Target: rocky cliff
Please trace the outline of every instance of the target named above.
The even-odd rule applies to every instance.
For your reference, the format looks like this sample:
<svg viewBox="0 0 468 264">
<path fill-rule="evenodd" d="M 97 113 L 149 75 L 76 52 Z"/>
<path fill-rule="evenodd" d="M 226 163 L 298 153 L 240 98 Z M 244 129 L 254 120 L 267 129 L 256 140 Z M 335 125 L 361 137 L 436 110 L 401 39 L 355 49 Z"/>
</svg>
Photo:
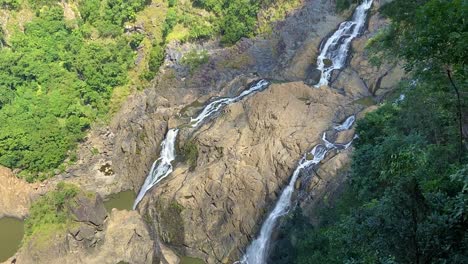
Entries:
<svg viewBox="0 0 468 264">
<path fill-rule="evenodd" d="M 176 169 L 168 179 L 157 185 L 141 204 L 139 211 L 153 218 L 153 225 L 160 238 L 182 253 L 203 258 L 209 263 L 230 263 L 239 259 L 245 247 L 258 231 L 264 216 L 271 208 L 302 154 L 321 140 L 322 132 L 351 114 L 357 114 L 367 106 L 377 101 L 390 91 L 402 75 L 401 69 L 395 65 L 372 66 L 364 44 L 386 23 L 376 11 L 378 2 L 368 23 L 368 28 L 362 37 L 353 44 L 353 53 L 349 60 L 349 66 L 341 72 L 335 72 L 331 86 L 315 89 L 305 84 L 313 81 L 313 65 L 316 59 L 315 54 L 321 39 L 316 36 L 316 32 L 306 34 L 308 40 L 300 43 L 289 58 L 276 66 L 281 71 L 275 77 L 285 80 L 283 84 L 273 84 L 266 90 L 246 100 L 227 107 L 220 116 L 195 131 L 182 129 L 179 140 L 181 145 L 194 143 L 199 151 L 195 166 L 182 163 L 176 164 Z M 332 154 L 324 163 L 319 173 L 322 177 L 313 178 L 308 188 L 309 194 L 303 205 L 313 209 L 313 202 L 338 188 L 344 178 L 334 178 L 349 164 L 349 152 Z M 351 140 L 352 133 L 335 135 L 337 142 Z M 297 78 L 303 82 L 288 82 Z M 305 11 L 298 11 L 298 16 Z"/>
<path fill-rule="evenodd" d="M 229 263 L 237 260 L 243 249 L 256 233 L 263 217 L 273 204 L 295 167 L 297 161 L 307 150 L 320 141 L 323 132 L 335 122 L 341 122 L 346 116 L 358 111 L 361 107 L 352 105 L 350 100 L 336 91 L 329 89 L 314 89 L 300 82 L 273 84 L 266 90 L 246 100 L 231 105 L 215 120 L 206 124 L 193 134 L 187 133 L 190 144 L 198 145 L 198 158 L 193 169 L 181 163 L 168 179 L 153 189 L 140 206 L 142 214 L 149 214 L 162 240 L 176 247 L 184 253 L 202 257 L 210 263 Z"/>
<path fill-rule="evenodd" d="M 201 44 L 174 44 L 168 51 L 165 66 L 151 87 L 131 96 L 108 126 L 93 129 L 79 149 L 77 163 L 50 181 L 50 186 L 61 180 L 73 182 L 88 190 L 95 191 L 104 196 L 124 190 L 132 189 L 138 191 L 160 150 L 160 143 L 168 129 L 181 125 L 178 159 L 174 172 L 151 191 L 140 204 L 138 212 L 113 211 L 100 228 L 79 230 L 86 240 L 78 240 L 70 233 L 57 239 L 57 243 L 45 250 L 59 263 L 99 263 L 116 263 L 115 259 L 132 263 L 149 263 L 160 258 L 161 253 L 174 254 L 159 242 L 166 243 L 180 255 L 189 255 L 202 258 L 209 263 L 230 263 L 238 259 L 247 245 L 255 236 L 266 214 L 271 208 L 303 153 L 320 141 L 323 132 L 352 114 L 356 114 L 391 90 L 403 72 L 395 65 L 372 66 L 364 48 L 366 43 L 386 21 L 378 15 L 376 2 L 363 37 L 353 42 L 353 52 L 347 68 L 334 74 L 331 86 L 314 89 L 311 85 L 318 76 L 314 70 L 318 49 L 323 38 L 350 14 L 336 15 L 332 1 L 304 0 L 304 6 L 276 24 L 271 35 L 242 40 L 233 47 L 221 48 L 212 42 Z M 201 105 L 213 96 L 230 96 L 238 94 L 250 81 L 259 78 L 268 78 L 274 82 L 269 88 L 243 101 L 230 105 L 215 119 L 194 130 L 184 126 Z M 336 178 L 337 172 L 346 168 L 350 150 L 328 157 L 318 173 L 324 177 L 309 181 L 307 202 L 318 199 L 339 186 L 341 179 Z M 180 62 L 183 52 L 195 48 L 208 49 L 210 61 L 191 74 Z M 31 263 L 47 253 L 30 253 L 26 246 L 17 256 L 21 263 Z M 184 160 L 183 146 L 196 146 L 196 159 L 190 164 Z M 25 195 L 24 207 L 3 214 L 25 216 L 30 198 Z M 99 239 L 100 243 L 92 247 L 83 246 L 84 241 Z M 350 135 L 333 135 L 344 142 L 350 139 Z M 124 248 L 125 242 L 130 246 L 129 251 Z M 149 223 L 150 229 L 146 228 L 145 221 Z M 13 204 L 11 200 L 3 203 Z"/>
</svg>

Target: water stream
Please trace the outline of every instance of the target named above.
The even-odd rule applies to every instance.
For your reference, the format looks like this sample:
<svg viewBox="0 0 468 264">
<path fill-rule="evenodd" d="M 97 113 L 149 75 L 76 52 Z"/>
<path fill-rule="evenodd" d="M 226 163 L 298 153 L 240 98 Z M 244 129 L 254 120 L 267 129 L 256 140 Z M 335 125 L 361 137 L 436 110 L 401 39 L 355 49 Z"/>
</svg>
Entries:
<svg viewBox="0 0 468 264">
<path fill-rule="evenodd" d="M 178 132 L 178 129 L 170 129 L 167 133 L 165 138 L 161 144 L 161 150 L 160 157 L 154 162 L 146 179 L 138 194 L 133 206 L 133 209 L 136 209 L 137 205 L 143 198 L 147 191 L 148 191 L 159 182 L 170 174 L 173 170 L 172 162 L 174 161 L 176 155 L 175 152 L 175 143 Z"/>
<path fill-rule="evenodd" d="M 192 127 L 196 127 L 209 117 L 218 112 L 219 110 L 228 105 L 239 101 L 250 95 L 263 90 L 269 85 L 269 82 L 263 79 L 256 83 L 236 97 L 228 98 L 222 98 L 214 101 L 209 104 L 199 113 L 197 117 L 191 119 Z"/>
<path fill-rule="evenodd" d="M 345 149 L 349 147 L 354 139 L 348 143 L 343 145 L 336 145 L 326 139 L 326 132 L 322 135 L 322 139 L 325 145 L 320 144 L 315 146 L 311 151 L 303 156 L 294 172 L 288 185 L 283 191 L 272 212 L 268 216 L 261 228 L 258 238 L 253 241 L 247 249 L 245 254 L 240 262 L 243 264 L 262 264 L 266 263 L 272 233 L 279 218 L 284 215 L 287 214 L 291 206 L 291 199 L 295 184 L 302 170 L 310 168 L 320 163 L 325 157 L 329 150 L 334 149 Z M 354 124 L 355 118 L 348 117 L 342 124 L 333 128 L 337 131 L 343 131 L 349 129 Z M 313 159 L 308 159 L 306 158 L 312 154 Z"/>
<path fill-rule="evenodd" d="M 343 123 L 337 126 L 334 126 L 334 129 L 337 131 L 342 131 L 350 129 L 354 122 L 355 122 L 356 118 L 354 115 L 352 115 L 346 119 Z"/>
<path fill-rule="evenodd" d="M 159 158 L 154 162 L 142 187 L 133 205 L 133 209 L 135 209 L 146 193 L 163 179 L 167 177 L 173 170 L 172 162 L 174 161 L 176 155 L 175 152 L 175 141 L 178 133 L 178 129 L 172 129 L 167 132 L 167 134 L 161 145 L 162 149 Z M 214 101 L 205 106 L 201 112 L 196 117 L 191 119 L 191 124 L 193 128 L 197 127 L 204 121 L 221 110 L 224 107 L 228 105 L 239 101 L 250 95 L 254 94 L 265 89 L 269 84 L 269 82 L 263 79 L 254 84 L 249 88 L 245 90 L 238 96 L 230 98 L 222 98 Z"/>
<path fill-rule="evenodd" d="M 345 65 L 350 47 L 351 41 L 360 34 L 366 22 L 367 12 L 372 5 L 373 0 L 364 0 L 356 9 L 351 20 L 347 21 L 341 23 L 338 28 L 331 37 L 329 37 L 321 49 L 317 61 L 318 68 L 321 72 L 321 77 L 319 83 L 315 85 L 318 87 L 328 85 L 333 71 L 337 69 L 342 69 Z"/>
</svg>

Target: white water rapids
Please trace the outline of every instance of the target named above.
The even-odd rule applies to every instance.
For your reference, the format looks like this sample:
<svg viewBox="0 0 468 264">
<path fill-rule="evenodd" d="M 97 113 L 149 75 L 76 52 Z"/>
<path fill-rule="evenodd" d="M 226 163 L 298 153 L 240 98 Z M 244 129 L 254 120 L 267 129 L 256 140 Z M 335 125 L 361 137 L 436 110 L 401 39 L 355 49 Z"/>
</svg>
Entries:
<svg viewBox="0 0 468 264">
<path fill-rule="evenodd" d="M 248 89 L 242 92 L 239 96 L 231 98 L 222 98 L 214 101 L 207 105 L 200 113 L 196 118 L 192 118 L 191 121 L 192 127 L 196 127 L 202 123 L 205 119 L 217 112 L 223 107 L 241 100 L 247 96 L 253 94 L 266 88 L 270 84 L 265 80 L 261 80 L 253 85 Z"/>
<path fill-rule="evenodd" d="M 303 156 L 294 172 L 288 185 L 283 191 L 272 212 L 268 216 L 261 228 L 260 233 L 257 239 L 255 239 L 247 249 L 245 254 L 239 263 L 244 264 L 265 264 L 268 255 L 271 236 L 278 220 L 283 215 L 287 214 L 291 206 L 291 199 L 295 184 L 302 170 L 309 168 L 318 164 L 324 159 L 329 150 L 336 148 L 339 149 L 347 149 L 351 144 L 356 136 L 348 143 L 343 145 L 339 144 L 333 144 L 326 139 L 326 133 L 324 133 L 322 139 L 326 145 L 324 146 L 320 144 L 316 146 L 308 153 Z M 342 131 L 350 129 L 355 120 L 355 116 L 350 116 L 342 124 L 333 128 L 337 131 Z M 313 159 L 309 160 L 306 158 L 311 154 L 313 155 Z"/>
<path fill-rule="evenodd" d="M 330 80 L 332 71 L 338 69 L 345 67 L 346 60 L 350 46 L 352 40 L 358 36 L 362 30 L 365 24 L 367 12 L 372 5 L 373 0 L 364 0 L 356 9 L 353 15 L 352 20 L 343 22 L 339 26 L 332 36 L 327 39 L 321 50 L 317 60 L 317 67 L 321 72 L 321 77 L 319 83 L 315 85 L 318 87 L 328 85 Z"/>
<path fill-rule="evenodd" d="M 134 202 L 133 209 L 135 209 L 149 190 L 170 174 L 173 170 L 172 162 L 174 161 L 176 155 L 175 152 L 175 143 L 178 132 L 178 129 L 170 129 L 167 133 L 166 137 L 161 144 L 162 149 L 161 150 L 160 156 L 153 164 L 143 185 L 140 190 L 139 194 Z M 250 95 L 263 90 L 269 85 L 268 81 L 262 79 L 236 97 L 230 98 L 223 98 L 212 102 L 206 106 L 204 108 L 197 117 L 191 119 L 192 127 L 196 127 L 209 117 L 217 112 L 225 106 L 237 102 Z"/>
<path fill-rule="evenodd" d="M 341 125 L 335 126 L 334 125 L 334 129 L 338 131 L 342 131 L 350 129 L 351 127 L 355 121 L 355 119 L 356 119 L 354 115 L 352 115 L 346 119 Z"/>
<path fill-rule="evenodd" d="M 154 162 L 148 175 L 133 205 L 133 209 L 136 209 L 137 205 L 143 198 L 147 191 L 148 191 L 159 182 L 170 174 L 173 170 L 172 162 L 175 158 L 175 143 L 178 132 L 178 129 L 171 129 L 167 132 L 165 140 L 161 144 L 162 149 L 161 150 L 160 157 Z"/>
</svg>

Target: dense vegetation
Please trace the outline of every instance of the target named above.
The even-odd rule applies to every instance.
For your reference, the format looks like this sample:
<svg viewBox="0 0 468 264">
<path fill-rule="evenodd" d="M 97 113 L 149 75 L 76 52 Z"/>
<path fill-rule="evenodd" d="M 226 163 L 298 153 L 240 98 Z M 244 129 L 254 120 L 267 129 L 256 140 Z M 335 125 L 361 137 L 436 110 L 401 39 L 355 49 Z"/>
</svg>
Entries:
<svg viewBox="0 0 468 264">
<path fill-rule="evenodd" d="M 271 263 L 468 263 L 467 215 L 468 175 L 466 140 L 460 127 L 462 118 L 466 113 L 467 78 L 466 57 L 466 43 L 468 28 L 466 21 L 468 6 L 464 0 L 396 0 L 382 8 L 382 13 L 390 17 L 393 21 L 391 26 L 370 44 L 382 59 L 397 58 L 404 61 L 412 80 L 401 83 L 401 92 L 407 96 L 402 102 L 387 102 L 377 111 L 369 114 L 357 124 L 357 133 L 361 136 L 356 141 L 351 173 L 344 192 L 333 205 L 323 207 L 320 223 L 313 227 L 299 209 L 291 215 L 280 231 L 280 238 L 273 252 Z"/>
<path fill-rule="evenodd" d="M 68 151 L 84 136 L 84 132 L 96 118 L 107 113 L 109 100 L 114 87 L 127 83 L 127 71 L 133 62 L 133 53 L 126 40 L 122 37 L 109 42 L 89 41 L 83 27 L 69 23 L 63 18 L 63 9 L 54 5 L 37 10 L 37 16 L 25 25 L 24 32 L 16 31 L 9 40 L 8 47 L 0 50 L 0 122 L 2 126 L 0 130 L 0 164 L 13 168 L 21 168 L 30 181 L 34 178 L 36 173 L 55 168 L 68 156 Z"/>
<path fill-rule="evenodd" d="M 44 196 L 35 201 L 30 208 L 30 213 L 28 217 L 25 221 L 25 235 L 22 242 L 28 241 L 32 237 L 38 234 L 37 238 L 46 240 L 47 236 L 55 232 L 60 231 L 72 225 L 72 217 L 69 211 L 70 207 L 74 206 L 74 198 L 79 194 L 80 190 L 76 186 L 62 182 L 57 185 L 55 190 L 49 192 Z"/>
<path fill-rule="evenodd" d="M 243 37 L 250 37 L 258 33 L 266 33 L 270 23 L 284 18 L 289 11 L 300 5 L 300 0 L 196 0 L 180 3 L 174 2 L 174 6 L 169 9 L 166 21 L 168 36 L 168 40 L 177 39 L 183 41 L 188 40 L 203 39 L 219 35 L 221 36 L 221 42 L 229 45 L 234 43 Z M 168 33 L 175 28 L 173 34 Z"/>
</svg>

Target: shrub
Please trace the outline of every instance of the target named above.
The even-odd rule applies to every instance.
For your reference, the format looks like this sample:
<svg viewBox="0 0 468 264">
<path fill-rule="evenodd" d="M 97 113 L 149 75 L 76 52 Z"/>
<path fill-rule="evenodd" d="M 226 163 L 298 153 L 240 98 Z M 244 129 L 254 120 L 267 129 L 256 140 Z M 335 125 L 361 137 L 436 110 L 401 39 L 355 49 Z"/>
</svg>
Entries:
<svg viewBox="0 0 468 264">
<path fill-rule="evenodd" d="M 175 8 L 169 8 L 168 12 L 167 13 L 166 18 L 163 25 L 163 37 L 166 37 L 172 30 L 177 23 L 178 20 L 177 11 Z"/>
<path fill-rule="evenodd" d="M 149 63 L 148 65 L 149 71 L 153 72 L 154 73 L 158 72 L 158 71 L 160 67 L 164 61 L 165 53 L 164 49 L 160 46 L 161 45 L 156 44 L 154 45 L 153 45 L 151 50 L 150 53 Z"/>
<path fill-rule="evenodd" d="M 168 0 L 168 5 L 169 7 L 173 7 L 177 4 L 177 0 Z"/>
<path fill-rule="evenodd" d="M 0 0 L 0 8 L 14 10 L 19 8 L 20 7 L 20 3 L 19 0 Z"/>
<path fill-rule="evenodd" d="M 184 55 L 184 56 L 181 61 L 181 63 L 189 68 L 190 73 L 192 73 L 202 65 L 208 62 L 209 58 L 209 56 L 206 50 L 196 51 L 198 50 L 193 50 Z"/>
<path fill-rule="evenodd" d="M 197 161 L 198 157 L 198 145 L 193 141 L 189 141 L 185 143 L 181 150 L 182 155 L 184 160 L 186 161 L 192 171 L 196 166 Z"/>
<path fill-rule="evenodd" d="M 72 219 L 68 208 L 74 204 L 74 199 L 80 191 L 75 185 L 60 182 L 57 186 L 55 190 L 48 192 L 47 194 L 40 198 L 31 205 L 30 214 L 25 221 L 25 235 L 23 239 L 23 243 L 28 241 L 33 236 L 40 233 L 40 236 L 46 236 L 51 232 L 62 230 L 71 224 Z"/>
</svg>

